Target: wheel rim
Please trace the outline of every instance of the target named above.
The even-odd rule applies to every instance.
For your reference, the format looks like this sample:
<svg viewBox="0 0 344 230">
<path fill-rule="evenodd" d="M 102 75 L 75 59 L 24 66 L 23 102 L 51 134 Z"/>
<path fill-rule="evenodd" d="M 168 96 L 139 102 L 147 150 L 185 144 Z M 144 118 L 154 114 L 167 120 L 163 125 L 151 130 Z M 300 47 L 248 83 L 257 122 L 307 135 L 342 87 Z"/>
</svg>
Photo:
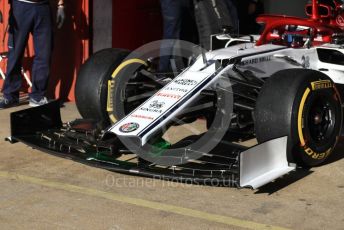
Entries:
<svg viewBox="0 0 344 230">
<path fill-rule="evenodd" d="M 335 134 L 335 121 L 337 120 L 336 109 L 335 105 L 328 95 L 321 94 L 315 97 L 311 98 L 310 105 L 307 114 L 306 120 L 308 128 L 309 136 L 316 145 L 322 145 L 328 143 L 332 139 Z"/>
</svg>

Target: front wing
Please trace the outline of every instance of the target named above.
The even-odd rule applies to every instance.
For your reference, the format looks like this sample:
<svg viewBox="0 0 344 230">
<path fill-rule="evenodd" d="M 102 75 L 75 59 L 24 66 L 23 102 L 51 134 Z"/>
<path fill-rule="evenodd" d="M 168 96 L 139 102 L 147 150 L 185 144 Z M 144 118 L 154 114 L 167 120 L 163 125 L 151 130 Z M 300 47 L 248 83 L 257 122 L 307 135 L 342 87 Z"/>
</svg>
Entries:
<svg viewBox="0 0 344 230">
<path fill-rule="evenodd" d="M 217 186 L 244 187 L 257 188 L 295 169 L 295 167 L 288 164 L 286 153 L 287 137 L 283 137 L 249 148 L 223 140 L 211 152 L 206 154 L 195 162 L 189 162 L 183 165 L 169 166 L 164 166 L 153 164 L 142 159 L 132 153 L 122 145 L 119 139 L 115 137 L 105 141 L 97 138 L 99 134 L 94 122 L 86 120 L 79 120 L 75 122 L 63 124 L 61 120 L 59 102 L 55 101 L 45 105 L 16 112 L 11 114 L 11 136 L 6 139 L 13 143 L 18 141 L 50 154 L 80 162 L 89 165 L 121 173 L 174 181 L 197 184 L 203 184 Z"/>
</svg>

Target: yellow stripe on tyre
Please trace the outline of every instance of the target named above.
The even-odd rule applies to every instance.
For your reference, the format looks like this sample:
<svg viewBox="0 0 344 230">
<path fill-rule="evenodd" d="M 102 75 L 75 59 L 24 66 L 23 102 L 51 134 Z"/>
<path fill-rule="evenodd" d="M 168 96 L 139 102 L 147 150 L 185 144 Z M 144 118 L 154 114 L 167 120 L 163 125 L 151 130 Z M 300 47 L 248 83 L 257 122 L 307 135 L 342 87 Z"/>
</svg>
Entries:
<svg viewBox="0 0 344 230">
<path fill-rule="evenodd" d="M 122 69 L 128 65 L 135 63 L 143 64 L 143 65 L 147 66 L 147 63 L 144 61 L 140 59 L 134 58 L 135 59 L 130 59 L 123 62 L 118 66 L 112 74 L 112 79 L 114 79 Z"/>
<path fill-rule="evenodd" d="M 298 132 L 299 138 L 301 145 L 301 146 L 305 146 L 305 142 L 302 130 L 302 116 L 305 103 L 308 96 L 311 90 L 307 87 L 302 97 L 300 105 L 298 112 Z"/>
<path fill-rule="evenodd" d="M 129 59 L 123 62 L 113 71 L 111 80 L 109 80 L 108 86 L 107 105 L 107 112 L 109 113 L 109 117 L 112 123 L 115 123 L 117 120 L 115 116 L 111 113 L 114 111 L 113 102 L 113 95 L 114 81 L 117 75 L 127 66 L 131 64 L 136 63 L 141 64 L 147 66 L 147 64 L 146 62 L 142 60 L 137 58 L 132 58 L 134 59 Z"/>
</svg>

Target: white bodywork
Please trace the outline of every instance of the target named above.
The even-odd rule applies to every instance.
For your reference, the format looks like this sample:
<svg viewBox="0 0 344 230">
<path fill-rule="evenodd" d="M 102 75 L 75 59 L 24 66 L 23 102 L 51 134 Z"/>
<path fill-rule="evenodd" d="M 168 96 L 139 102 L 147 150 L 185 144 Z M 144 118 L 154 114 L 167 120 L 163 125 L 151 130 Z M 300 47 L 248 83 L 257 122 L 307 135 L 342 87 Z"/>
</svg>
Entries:
<svg viewBox="0 0 344 230">
<path fill-rule="evenodd" d="M 253 147 L 241 153 L 240 158 L 240 187 L 251 187 L 255 189 L 264 185 L 288 173 L 297 167 L 288 163 L 286 151 L 287 147 L 287 137 L 282 137 L 261 144 Z"/>
<path fill-rule="evenodd" d="M 308 68 L 325 72 L 336 84 L 344 84 L 344 66 L 338 64 L 328 63 L 319 60 L 318 53 L 318 49 L 324 49 L 336 52 L 344 57 L 344 50 L 341 46 L 329 44 L 318 47 L 304 48 L 298 48 L 298 49 L 269 44 L 255 47 L 255 43 L 248 42 L 213 51 L 206 53 L 207 66 L 201 56 L 196 62 L 131 113 L 111 127 L 108 131 L 112 132 L 121 137 L 132 138 L 137 140 L 143 146 L 156 131 L 168 122 L 187 106 L 195 100 L 202 90 L 208 88 L 218 80 L 222 73 L 226 72 L 231 72 L 234 65 L 239 69 L 251 71 L 256 76 L 262 78 L 268 78 L 274 73 L 280 70 L 292 68 Z M 286 155 L 286 147 L 287 137 L 285 137 L 264 143 L 246 151 L 241 153 L 241 173 L 240 178 L 241 182 L 241 186 L 249 186 L 256 188 L 261 186 L 269 182 L 294 169 L 296 166 L 289 166 Z M 222 63 L 226 63 L 225 67 Z"/>
<path fill-rule="evenodd" d="M 123 119 L 107 130 L 114 133 L 119 136 L 137 139 L 143 146 L 151 136 L 160 128 L 168 122 L 187 106 L 195 100 L 202 90 L 209 88 L 224 72 L 231 70 L 233 64 L 229 64 L 223 68 L 221 65 L 222 60 L 232 60 L 233 63 L 239 57 L 242 64 L 239 64 L 239 67 L 250 67 L 258 69 L 255 65 L 260 63 L 251 64 L 246 66 L 244 63 L 250 61 L 253 57 L 260 60 L 267 58 L 271 58 L 281 50 L 286 49 L 281 46 L 270 45 L 255 47 L 251 44 L 241 44 L 241 45 L 207 53 L 206 57 L 208 64 L 204 63 L 203 59 L 200 56 L 194 64 L 183 72 L 141 105 Z M 269 74 L 269 67 L 265 65 L 260 65 L 261 71 L 257 75 L 263 77 Z M 277 59 L 273 66 L 281 65 L 285 66 L 285 60 Z"/>
<path fill-rule="evenodd" d="M 143 146 L 152 134 L 196 99 L 203 89 L 209 88 L 223 73 L 230 70 L 236 62 L 236 67 L 243 70 L 248 70 L 252 72 L 258 77 L 263 78 L 267 78 L 277 71 L 292 68 L 308 68 L 322 71 L 330 77 L 336 84 L 344 84 L 344 66 L 340 65 L 322 62 L 318 59 L 317 49 L 322 49 L 333 50 L 342 54 L 344 59 L 344 49 L 337 45 L 325 45 L 320 47 L 304 48 L 295 49 L 271 44 L 259 46 L 255 46 L 254 43 L 245 43 L 218 50 L 209 52 L 205 55 L 209 64 L 206 66 L 200 56 L 196 62 L 131 113 L 123 119 L 110 128 L 109 131 L 124 137 L 138 138 Z M 221 67 L 221 63 L 227 59 L 229 63 L 227 66 Z M 123 129 L 127 125 L 127 129 Z"/>
</svg>

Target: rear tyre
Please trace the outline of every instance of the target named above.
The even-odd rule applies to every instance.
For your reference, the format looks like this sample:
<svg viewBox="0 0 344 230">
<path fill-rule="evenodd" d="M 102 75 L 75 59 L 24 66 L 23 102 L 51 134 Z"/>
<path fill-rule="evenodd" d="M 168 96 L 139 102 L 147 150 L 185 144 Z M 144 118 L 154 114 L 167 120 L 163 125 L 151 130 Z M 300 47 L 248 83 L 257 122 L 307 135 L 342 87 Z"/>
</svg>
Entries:
<svg viewBox="0 0 344 230">
<path fill-rule="evenodd" d="M 342 121 L 342 114 L 340 97 L 331 79 L 326 75 L 318 71 L 302 69 L 290 69 L 280 71 L 276 73 L 268 79 L 261 91 L 258 98 L 255 111 L 255 122 L 256 136 L 259 143 L 264 142 L 276 138 L 284 136 L 288 136 L 287 152 L 289 161 L 297 163 L 303 166 L 313 166 L 318 165 L 325 161 L 333 150 L 337 142 L 340 133 Z"/>
<path fill-rule="evenodd" d="M 81 68 L 78 75 L 75 90 L 76 104 L 79 112 L 84 119 L 92 119 L 105 124 L 109 124 L 109 117 L 107 111 L 108 82 L 111 78 L 111 75 L 129 53 L 127 50 L 109 48 L 100 51 L 91 56 Z"/>
</svg>

